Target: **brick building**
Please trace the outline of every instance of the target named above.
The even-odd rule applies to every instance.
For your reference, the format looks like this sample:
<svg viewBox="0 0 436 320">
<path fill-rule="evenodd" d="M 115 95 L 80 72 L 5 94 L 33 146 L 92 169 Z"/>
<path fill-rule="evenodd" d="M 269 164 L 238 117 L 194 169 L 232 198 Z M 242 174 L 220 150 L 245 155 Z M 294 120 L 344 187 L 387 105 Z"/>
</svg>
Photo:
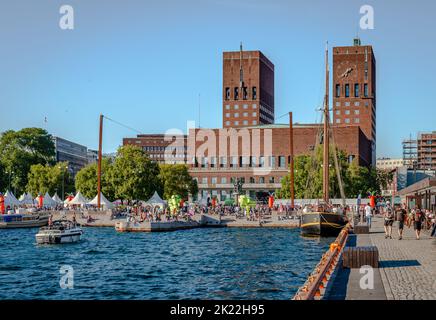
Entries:
<svg viewBox="0 0 436 320">
<path fill-rule="evenodd" d="M 417 141 L 417 156 L 418 166 L 420 169 L 431 170 L 436 170 L 436 131 L 425 133 L 419 133 Z"/>
<path fill-rule="evenodd" d="M 186 163 L 187 145 L 187 136 L 178 134 L 140 134 L 135 137 L 123 139 L 123 145 L 134 145 L 142 148 L 145 153 L 149 155 L 150 159 L 159 163 L 163 163 L 182 164 Z"/>
<path fill-rule="evenodd" d="M 223 128 L 238 127 L 274 123 L 274 64 L 259 51 L 242 51 L 242 44 L 241 50 L 236 52 L 223 52 Z"/>
<path fill-rule="evenodd" d="M 335 126 L 359 126 L 367 137 L 371 141 L 372 153 L 371 165 L 376 165 L 376 77 L 376 62 L 372 47 L 368 45 L 362 46 L 359 39 L 354 39 L 354 46 L 333 47 L 333 122 Z"/>
</svg>

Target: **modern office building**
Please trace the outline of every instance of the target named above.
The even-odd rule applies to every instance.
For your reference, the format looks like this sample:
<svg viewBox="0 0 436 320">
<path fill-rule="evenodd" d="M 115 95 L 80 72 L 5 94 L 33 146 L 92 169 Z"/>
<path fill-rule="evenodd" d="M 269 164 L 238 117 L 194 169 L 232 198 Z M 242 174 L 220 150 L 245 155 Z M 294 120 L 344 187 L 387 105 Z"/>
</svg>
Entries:
<svg viewBox="0 0 436 320">
<path fill-rule="evenodd" d="M 98 151 L 96 150 L 88 149 L 87 152 L 88 164 L 96 163 L 98 159 Z"/>
<path fill-rule="evenodd" d="M 79 170 L 88 164 L 88 160 L 87 147 L 65 139 L 55 136 L 52 137 L 55 146 L 56 154 L 56 162 L 62 162 L 67 161 L 69 164 L 69 169 L 73 176 L 75 176 Z"/>
<path fill-rule="evenodd" d="M 223 53 L 223 128 L 238 127 L 244 127 L 263 124 L 270 124 L 274 123 L 274 65 L 261 51 L 242 51 L 242 43 L 239 51 Z"/>
<path fill-rule="evenodd" d="M 411 138 L 403 140 L 402 144 L 403 146 L 403 158 L 405 165 L 412 169 L 431 170 L 436 170 L 436 131 L 430 132 L 418 133 L 416 139 Z"/>
</svg>

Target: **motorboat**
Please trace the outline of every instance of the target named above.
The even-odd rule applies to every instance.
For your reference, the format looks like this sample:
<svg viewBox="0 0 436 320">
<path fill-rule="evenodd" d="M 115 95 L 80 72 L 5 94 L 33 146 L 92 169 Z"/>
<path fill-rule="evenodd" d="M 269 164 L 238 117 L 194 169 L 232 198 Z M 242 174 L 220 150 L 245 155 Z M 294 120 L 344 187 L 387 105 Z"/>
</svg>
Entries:
<svg viewBox="0 0 436 320">
<path fill-rule="evenodd" d="M 67 220 L 56 220 L 50 226 L 42 227 L 36 235 L 36 242 L 39 244 L 53 244 L 72 243 L 80 241 L 83 230 L 75 223 L 71 221 Z"/>
</svg>

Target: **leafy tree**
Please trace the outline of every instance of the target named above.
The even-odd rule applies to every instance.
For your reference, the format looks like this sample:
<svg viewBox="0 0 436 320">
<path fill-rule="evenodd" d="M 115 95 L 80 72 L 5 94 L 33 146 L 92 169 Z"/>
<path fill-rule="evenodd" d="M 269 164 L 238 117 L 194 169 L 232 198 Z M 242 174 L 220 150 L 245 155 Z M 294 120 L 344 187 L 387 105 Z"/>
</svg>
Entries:
<svg viewBox="0 0 436 320">
<path fill-rule="evenodd" d="M 162 186 L 159 177 L 159 167 L 157 163 L 151 161 L 141 148 L 130 145 L 119 147 L 119 149 L 111 170 L 110 171 L 110 180 L 114 188 L 116 198 L 132 200 L 147 200 L 155 191 L 162 192 Z"/>
<path fill-rule="evenodd" d="M 26 189 L 29 192 L 34 196 L 38 194 L 44 194 L 47 192 L 52 196 L 56 191 L 62 198 L 62 182 L 64 178 L 64 188 L 65 192 L 71 192 L 74 187 L 68 169 L 67 171 L 68 162 L 62 162 L 52 166 L 39 164 L 31 166 L 28 176 L 28 181 Z"/>
<path fill-rule="evenodd" d="M 93 163 L 83 168 L 76 174 L 75 181 L 75 186 L 76 190 L 81 192 L 86 198 L 93 199 L 97 194 L 97 163 Z M 115 200 L 115 189 L 113 184 L 111 180 L 112 175 L 111 171 L 113 170 L 112 163 L 111 159 L 103 158 L 102 161 L 102 166 L 101 189 L 102 192 L 108 200 L 113 201 Z"/>
<path fill-rule="evenodd" d="M 32 165 L 39 164 L 45 165 L 55 163 L 55 147 L 50 135 L 44 129 L 38 128 L 25 128 L 18 131 L 9 130 L 2 133 L 0 137 L 0 160 L 5 172 L 13 172 L 11 179 L 11 185 L 17 194 L 24 191 L 28 180 L 28 174 Z"/>
<path fill-rule="evenodd" d="M 181 164 L 161 164 L 159 177 L 161 181 L 164 190 L 163 197 L 168 200 L 172 195 L 179 195 L 185 199 L 188 197 L 188 194 L 195 195 L 198 193 L 198 186 L 196 181 L 189 175 L 188 166 Z"/>
</svg>

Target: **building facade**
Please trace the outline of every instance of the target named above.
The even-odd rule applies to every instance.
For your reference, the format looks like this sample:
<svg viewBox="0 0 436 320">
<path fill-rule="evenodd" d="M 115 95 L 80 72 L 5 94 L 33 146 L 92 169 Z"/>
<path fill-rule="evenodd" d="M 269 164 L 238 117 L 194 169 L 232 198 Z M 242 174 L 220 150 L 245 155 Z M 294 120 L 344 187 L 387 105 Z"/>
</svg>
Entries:
<svg viewBox="0 0 436 320">
<path fill-rule="evenodd" d="M 123 138 L 123 145 L 134 145 L 140 147 L 149 156 L 151 160 L 159 163 L 178 164 L 186 164 L 187 146 L 187 135 L 174 134 L 176 135 L 168 134 L 140 134 L 133 138 Z"/>
<path fill-rule="evenodd" d="M 381 158 L 378 158 L 376 162 L 376 168 L 381 170 L 390 171 L 395 169 L 399 167 L 401 167 L 405 165 L 404 159 Z"/>
<path fill-rule="evenodd" d="M 56 155 L 56 162 L 62 162 L 66 161 L 70 164 L 68 166 L 70 171 L 74 177 L 80 169 L 84 167 L 88 164 L 88 160 L 87 147 L 65 139 L 59 137 L 53 136 L 52 138 L 55 145 Z"/>
<path fill-rule="evenodd" d="M 419 133 L 417 141 L 417 159 L 419 168 L 425 170 L 436 170 L 436 131 L 425 133 Z"/>
<path fill-rule="evenodd" d="M 262 124 L 270 124 L 274 123 L 274 64 L 259 51 L 243 51 L 241 46 L 241 50 L 234 52 L 223 52 L 223 128 L 250 126 Z"/>
<path fill-rule="evenodd" d="M 376 62 L 372 46 L 368 45 L 362 46 L 359 39 L 354 39 L 354 46 L 333 47 L 333 122 L 335 126 L 359 126 L 367 137 L 371 141 L 372 157 L 371 165 L 376 165 Z"/>
<path fill-rule="evenodd" d="M 88 164 L 92 164 L 97 162 L 98 160 L 98 151 L 96 150 L 88 149 L 87 152 Z"/>
</svg>

